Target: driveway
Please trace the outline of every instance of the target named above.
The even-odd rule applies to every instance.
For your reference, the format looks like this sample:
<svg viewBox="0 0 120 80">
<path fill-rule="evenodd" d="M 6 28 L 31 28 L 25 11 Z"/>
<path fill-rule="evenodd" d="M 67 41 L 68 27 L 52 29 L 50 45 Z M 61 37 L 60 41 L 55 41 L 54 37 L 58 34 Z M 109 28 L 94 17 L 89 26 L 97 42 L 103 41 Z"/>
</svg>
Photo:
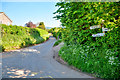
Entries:
<svg viewBox="0 0 120 80">
<path fill-rule="evenodd" d="M 6 52 L 2 53 L 2 78 L 94 78 L 84 73 L 79 72 L 72 69 L 66 66 L 59 63 L 54 59 L 53 58 L 53 54 L 54 54 L 52 49 L 54 42 L 55 44 L 56 39 L 53 37 L 49 37 L 51 38 L 47 41 L 38 45 L 17 50 L 9 52 Z"/>
</svg>

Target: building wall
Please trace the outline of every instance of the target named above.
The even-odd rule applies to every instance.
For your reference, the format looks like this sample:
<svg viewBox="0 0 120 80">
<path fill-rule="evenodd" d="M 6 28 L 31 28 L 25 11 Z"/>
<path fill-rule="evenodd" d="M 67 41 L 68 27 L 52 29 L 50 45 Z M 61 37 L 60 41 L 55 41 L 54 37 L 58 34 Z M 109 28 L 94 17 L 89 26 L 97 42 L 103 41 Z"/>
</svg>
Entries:
<svg viewBox="0 0 120 80">
<path fill-rule="evenodd" d="M 0 13 L 0 23 L 3 24 L 9 25 L 12 24 L 12 21 L 7 18 L 9 17 L 6 17 L 4 13 Z"/>
</svg>

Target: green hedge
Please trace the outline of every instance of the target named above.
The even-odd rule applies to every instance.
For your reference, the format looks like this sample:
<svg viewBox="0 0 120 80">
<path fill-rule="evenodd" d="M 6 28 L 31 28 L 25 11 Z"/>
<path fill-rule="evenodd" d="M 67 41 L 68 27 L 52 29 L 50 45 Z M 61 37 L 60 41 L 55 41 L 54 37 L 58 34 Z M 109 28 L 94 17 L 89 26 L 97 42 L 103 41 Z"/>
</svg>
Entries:
<svg viewBox="0 0 120 80">
<path fill-rule="evenodd" d="M 119 78 L 120 76 L 119 72 L 120 70 L 120 65 L 119 61 L 120 59 L 119 55 L 120 47 L 120 36 L 119 38 L 120 33 L 119 22 L 120 24 L 119 8 L 119 2 L 59 2 L 55 5 L 59 7 L 59 9 L 54 13 L 57 14 L 55 13 L 59 14 L 53 18 L 55 18 L 59 19 L 62 24 L 62 26 L 65 26 L 65 28 L 62 32 L 62 39 L 66 45 L 60 50 L 59 55 L 70 64 L 82 70 L 87 72 L 96 74 L 96 76 L 103 78 Z M 101 29 L 90 30 L 90 26 L 96 25 L 100 25 L 103 24 L 105 28 L 111 29 L 102 37 L 95 37 L 97 38 L 92 37 L 92 34 L 101 33 L 102 33 Z M 104 21 L 104 22 L 101 21 L 105 20 Z"/>
<path fill-rule="evenodd" d="M 119 54 L 120 48 L 120 42 L 117 41 L 120 41 L 119 34 L 115 34 L 118 30 L 118 28 L 115 29 L 111 31 L 112 32 L 106 34 L 105 36 L 100 38 L 96 38 L 96 42 L 90 42 L 92 43 L 88 45 L 84 44 L 74 44 L 66 45 L 65 43 L 64 47 L 61 48 L 59 52 L 59 56 L 61 56 L 64 60 L 68 62 L 68 64 L 73 65 L 79 69 L 86 72 L 93 73 L 97 77 L 108 79 L 112 78 L 114 80 L 113 78 L 115 78 L 115 79 L 120 77 L 119 71 L 120 69 L 120 60 L 119 62 L 120 58 Z"/>
<path fill-rule="evenodd" d="M 58 28 L 54 27 L 56 28 L 52 28 L 48 31 L 53 34 L 53 38 L 54 37 L 57 39 L 59 35 L 60 40 L 61 38 L 62 40 L 62 32 L 63 28 Z"/>
<path fill-rule="evenodd" d="M 120 65 L 118 57 L 116 57 L 116 56 L 118 53 L 119 52 L 111 49 L 103 48 L 88 48 L 91 46 L 83 45 L 63 45 L 65 46 L 61 48 L 59 52 L 59 56 L 63 57 L 61 58 L 63 59 L 67 62 L 68 62 L 69 65 L 72 65 L 84 72 L 88 72 L 94 74 L 95 77 L 105 78 L 105 79 L 109 78 L 108 79 L 112 78 L 112 79 L 113 80 L 114 80 L 113 78 L 116 78 L 118 79 L 120 75 L 119 72 L 119 63 Z M 114 55 L 115 53 L 116 55 Z"/>
<path fill-rule="evenodd" d="M 2 27 L 2 44 L 3 50 L 7 50 L 6 51 L 8 50 L 17 49 L 27 46 L 40 43 L 44 42 L 47 38 L 48 39 L 49 36 L 47 31 L 37 28 L 31 28 L 19 26 L 13 25 L 15 26 L 10 25 L 8 26 L 3 24 L 1 25 Z"/>
</svg>

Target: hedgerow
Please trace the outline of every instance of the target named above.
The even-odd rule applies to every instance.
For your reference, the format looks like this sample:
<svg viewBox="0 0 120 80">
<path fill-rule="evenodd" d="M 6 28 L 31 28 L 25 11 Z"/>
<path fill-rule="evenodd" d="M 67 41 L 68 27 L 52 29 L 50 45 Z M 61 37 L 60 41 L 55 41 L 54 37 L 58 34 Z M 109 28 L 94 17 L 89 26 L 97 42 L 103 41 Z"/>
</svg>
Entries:
<svg viewBox="0 0 120 80">
<path fill-rule="evenodd" d="M 17 49 L 31 45 L 40 43 L 45 41 L 49 36 L 48 37 L 48 32 L 44 30 L 37 28 L 31 28 L 19 26 L 13 25 L 15 26 L 9 25 L 10 26 L 2 24 L 1 26 L 2 28 L 2 47 L 3 47 L 5 51 L 10 50 Z"/>
<path fill-rule="evenodd" d="M 59 55 L 66 61 L 71 65 L 73 65 L 78 68 L 82 70 L 87 72 L 96 74 L 97 77 L 106 78 L 115 78 L 115 79 L 120 77 L 119 70 L 120 65 L 119 61 L 120 59 L 119 55 L 120 47 L 120 41 L 119 32 L 120 30 L 119 25 L 120 21 L 119 10 L 119 2 L 59 2 L 55 5 L 59 7 L 59 9 L 53 14 L 60 14 L 53 18 L 56 18 L 60 20 L 62 24 L 65 28 L 62 32 L 62 40 L 63 40 L 65 44 L 64 48 L 63 46 L 59 52 Z M 92 34 L 101 33 L 102 33 L 102 30 L 100 29 L 90 30 L 90 26 L 94 26 L 95 25 L 101 25 L 104 27 L 109 29 L 109 30 L 106 34 L 105 32 L 105 36 L 97 37 L 92 37 Z"/>
<path fill-rule="evenodd" d="M 63 28 L 58 28 L 54 27 L 56 28 L 51 28 L 48 32 L 52 33 L 53 34 L 53 38 L 54 36 L 57 40 L 59 35 L 60 40 L 62 37 L 62 32 Z"/>
</svg>

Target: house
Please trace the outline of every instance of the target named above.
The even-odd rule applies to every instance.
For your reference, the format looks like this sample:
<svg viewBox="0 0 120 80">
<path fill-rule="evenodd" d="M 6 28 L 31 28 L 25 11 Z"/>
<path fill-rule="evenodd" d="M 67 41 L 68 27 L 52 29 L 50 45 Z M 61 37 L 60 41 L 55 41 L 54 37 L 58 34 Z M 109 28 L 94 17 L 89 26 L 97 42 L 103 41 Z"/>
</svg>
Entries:
<svg viewBox="0 0 120 80">
<path fill-rule="evenodd" d="M 3 12 L 0 12 L 0 24 L 12 25 L 10 24 L 12 24 L 12 20 Z"/>
<path fill-rule="evenodd" d="M 27 25 L 25 26 L 32 28 L 36 28 L 36 25 L 34 24 L 30 21 L 24 25 Z"/>
</svg>

